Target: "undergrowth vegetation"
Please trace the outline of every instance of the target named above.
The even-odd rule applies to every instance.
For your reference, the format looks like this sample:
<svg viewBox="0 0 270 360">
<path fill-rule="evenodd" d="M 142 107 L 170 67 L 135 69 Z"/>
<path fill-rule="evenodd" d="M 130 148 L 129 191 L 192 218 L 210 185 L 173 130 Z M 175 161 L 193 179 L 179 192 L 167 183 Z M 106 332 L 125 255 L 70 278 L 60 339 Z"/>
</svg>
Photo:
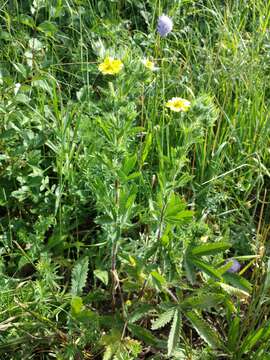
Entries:
<svg viewBox="0 0 270 360">
<path fill-rule="evenodd" d="M 270 360 L 270 293 L 269 229 L 270 123 L 269 105 L 270 83 L 270 2 L 263 0 L 169 0 L 95 0 L 2 0 L 0 6 L 0 227 L 1 231 L 0 244 L 0 359 L 102 359 L 106 360 L 161 359 L 247 359 Z M 165 22 L 172 20 L 174 28 L 157 28 L 158 18 L 166 13 Z"/>
</svg>

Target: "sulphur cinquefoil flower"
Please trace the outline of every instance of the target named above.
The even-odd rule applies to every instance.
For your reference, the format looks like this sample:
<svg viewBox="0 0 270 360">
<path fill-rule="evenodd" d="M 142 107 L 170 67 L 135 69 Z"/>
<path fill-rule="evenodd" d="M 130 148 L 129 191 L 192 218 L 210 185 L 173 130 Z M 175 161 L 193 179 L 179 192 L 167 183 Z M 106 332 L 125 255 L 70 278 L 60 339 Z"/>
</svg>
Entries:
<svg viewBox="0 0 270 360">
<path fill-rule="evenodd" d="M 98 66 L 99 71 L 104 75 L 113 75 L 119 73 L 123 67 L 123 63 L 119 59 L 115 59 L 111 57 L 106 57 L 102 63 Z"/>
<path fill-rule="evenodd" d="M 184 112 L 188 111 L 189 107 L 190 109 L 191 104 L 188 100 L 178 97 L 174 97 L 165 104 L 165 106 L 171 109 L 172 111 L 179 112 L 183 111 Z"/>
<path fill-rule="evenodd" d="M 159 69 L 155 66 L 155 63 L 148 59 L 144 58 L 142 61 L 143 65 L 148 69 L 152 71 L 155 71 Z"/>
</svg>

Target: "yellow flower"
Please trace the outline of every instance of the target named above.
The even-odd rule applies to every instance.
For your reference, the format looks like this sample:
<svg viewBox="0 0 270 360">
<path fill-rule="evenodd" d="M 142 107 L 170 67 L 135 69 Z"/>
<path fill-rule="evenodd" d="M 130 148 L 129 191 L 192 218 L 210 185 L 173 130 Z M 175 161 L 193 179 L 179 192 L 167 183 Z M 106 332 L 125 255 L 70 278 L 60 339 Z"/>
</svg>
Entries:
<svg viewBox="0 0 270 360">
<path fill-rule="evenodd" d="M 126 300 L 125 304 L 126 304 L 127 307 L 131 306 L 132 304 L 131 300 Z"/>
<path fill-rule="evenodd" d="M 123 63 L 118 59 L 114 59 L 111 57 L 106 57 L 102 63 L 98 66 L 99 71 L 102 72 L 103 75 L 108 75 L 106 74 L 113 75 L 119 73 L 123 67 Z"/>
<path fill-rule="evenodd" d="M 165 106 L 169 108 L 173 111 L 178 112 L 182 111 L 185 112 L 190 108 L 191 104 L 188 100 L 182 98 L 176 97 L 174 97 L 165 104 Z"/>
<path fill-rule="evenodd" d="M 148 59 L 143 59 L 142 62 L 144 66 L 148 69 L 152 71 L 158 70 L 158 69 L 155 65 L 155 63 Z"/>
</svg>

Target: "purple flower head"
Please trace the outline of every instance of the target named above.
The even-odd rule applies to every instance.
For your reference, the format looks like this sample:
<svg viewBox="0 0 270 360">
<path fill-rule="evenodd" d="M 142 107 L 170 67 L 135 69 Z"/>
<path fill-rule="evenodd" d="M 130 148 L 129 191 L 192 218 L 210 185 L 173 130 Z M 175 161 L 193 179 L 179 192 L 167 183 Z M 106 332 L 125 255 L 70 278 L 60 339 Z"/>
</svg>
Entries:
<svg viewBox="0 0 270 360">
<path fill-rule="evenodd" d="M 241 267 L 240 263 L 235 259 L 228 259 L 226 262 L 226 264 L 231 263 L 233 264 L 231 266 L 227 271 L 231 273 L 235 273 L 239 271 Z"/>
<path fill-rule="evenodd" d="M 171 18 L 166 15 L 161 15 L 158 20 L 157 30 L 161 37 L 165 37 L 171 32 L 173 27 L 173 23 L 171 19 Z"/>
</svg>

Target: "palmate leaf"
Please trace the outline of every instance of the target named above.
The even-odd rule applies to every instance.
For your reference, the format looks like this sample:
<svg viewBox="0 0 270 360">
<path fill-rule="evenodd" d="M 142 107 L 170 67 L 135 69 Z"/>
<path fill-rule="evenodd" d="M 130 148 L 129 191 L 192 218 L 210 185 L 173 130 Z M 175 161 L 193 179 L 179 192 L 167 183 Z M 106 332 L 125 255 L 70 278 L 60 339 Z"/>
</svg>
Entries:
<svg viewBox="0 0 270 360">
<path fill-rule="evenodd" d="M 88 269 L 89 261 L 88 257 L 84 257 L 84 258 L 79 260 L 74 267 L 72 271 L 72 281 L 71 279 L 72 284 L 71 289 L 71 293 L 74 295 L 80 295 L 86 283 L 88 273 Z"/>
<path fill-rule="evenodd" d="M 216 349 L 221 347 L 221 342 L 217 334 L 217 331 L 212 329 L 209 324 L 196 313 L 193 311 L 187 311 L 189 312 L 185 312 L 185 315 L 192 325 L 196 330 L 201 338 L 205 340 L 213 349 Z"/>
<path fill-rule="evenodd" d="M 171 355 L 176 346 L 179 339 L 181 328 L 182 323 L 181 319 L 181 315 L 179 310 L 177 308 L 174 312 L 173 320 L 171 329 L 170 330 L 168 341 L 168 356 L 172 356 Z"/>
</svg>

